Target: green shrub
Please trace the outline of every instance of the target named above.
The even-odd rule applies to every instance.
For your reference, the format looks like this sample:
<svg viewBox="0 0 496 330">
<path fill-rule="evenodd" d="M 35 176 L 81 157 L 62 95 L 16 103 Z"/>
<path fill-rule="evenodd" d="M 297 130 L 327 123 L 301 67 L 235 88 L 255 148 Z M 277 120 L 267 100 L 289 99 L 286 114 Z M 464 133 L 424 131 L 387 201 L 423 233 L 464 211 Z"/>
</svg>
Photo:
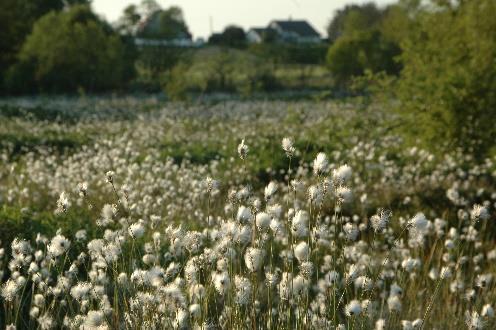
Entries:
<svg viewBox="0 0 496 330">
<path fill-rule="evenodd" d="M 34 85 L 39 91 L 56 92 L 74 92 L 82 89 L 92 91 L 97 91 L 121 86 L 131 71 L 126 67 L 130 65 L 125 46 L 118 35 L 114 34 L 109 26 L 102 22 L 93 14 L 88 6 L 79 5 L 62 12 L 51 12 L 44 16 L 36 22 L 31 33 L 27 38 L 19 54 L 19 63 L 10 70 L 7 79 L 7 85 L 13 90 L 21 88 L 24 82 L 33 82 L 27 85 Z"/>
<path fill-rule="evenodd" d="M 376 30 L 375 31 L 359 32 L 338 39 L 329 49 L 327 55 L 327 65 L 338 84 L 348 83 L 354 77 L 363 75 L 368 69 L 372 72 L 379 72 L 383 71 L 389 74 L 397 74 L 400 69 L 399 64 L 395 61 L 395 57 L 400 54 L 400 50 L 399 46 L 385 38 L 380 31 Z"/>
<path fill-rule="evenodd" d="M 457 6 L 444 2 L 431 11 L 425 11 L 418 19 L 419 26 L 403 44 L 402 60 L 404 67 L 399 83 L 398 96 L 401 102 L 400 110 L 410 119 L 410 130 L 430 145 L 438 145 L 437 141 L 450 141 L 450 147 L 460 147 L 469 152 L 482 157 L 494 143 L 496 108 L 496 25 L 496 3 L 492 0 L 462 1 Z"/>
</svg>

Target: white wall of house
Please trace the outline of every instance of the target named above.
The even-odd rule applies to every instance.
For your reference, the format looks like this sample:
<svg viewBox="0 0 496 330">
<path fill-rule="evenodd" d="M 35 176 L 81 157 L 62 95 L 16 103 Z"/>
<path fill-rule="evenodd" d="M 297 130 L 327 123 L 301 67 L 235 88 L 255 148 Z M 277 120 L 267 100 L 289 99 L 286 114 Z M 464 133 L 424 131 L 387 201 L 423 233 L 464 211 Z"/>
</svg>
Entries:
<svg viewBox="0 0 496 330">
<path fill-rule="evenodd" d="M 261 43 L 262 41 L 262 37 L 259 33 L 252 29 L 251 29 L 247 32 L 246 37 L 248 42 L 251 43 Z"/>
</svg>

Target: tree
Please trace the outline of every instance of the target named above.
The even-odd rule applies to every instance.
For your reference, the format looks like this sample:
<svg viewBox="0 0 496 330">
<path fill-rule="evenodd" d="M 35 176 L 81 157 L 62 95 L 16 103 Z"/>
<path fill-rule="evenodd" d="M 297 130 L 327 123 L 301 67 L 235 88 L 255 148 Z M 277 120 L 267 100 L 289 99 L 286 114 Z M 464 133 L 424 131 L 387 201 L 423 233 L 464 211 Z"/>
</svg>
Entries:
<svg viewBox="0 0 496 330">
<path fill-rule="evenodd" d="M 421 0 L 400 0 L 399 2 L 388 6 L 384 10 L 383 16 L 379 25 L 379 29 L 386 39 L 400 45 L 408 36 L 411 32 L 417 29 L 417 21 L 416 17 L 419 15 L 421 8 L 420 6 Z"/>
<path fill-rule="evenodd" d="M 354 77 L 363 75 L 367 70 L 375 73 L 383 71 L 389 74 L 398 74 L 401 66 L 395 61 L 395 57 L 400 54 L 400 49 L 396 44 L 386 40 L 382 34 L 377 30 L 367 32 L 358 32 L 352 35 L 339 38 L 329 49 L 327 55 L 327 64 L 335 79 L 338 84 L 346 84 Z"/>
<path fill-rule="evenodd" d="M 160 32 L 162 36 L 166 39 L 172 39 L 180 37 L 187 38 L 191 38 L 191 34 L 186 24 L 181 8 L 174 6 L 160 12 L 160 21 L 161 27 Z"/>
<path fill-rule="evenodd" d="M 221 34 L 216 34 L 212 35 L 209 39 L 209 43 L 216 45 L 220 45 L 230 47 L 238 48 L 242 47 L 246 45 L 246 35 L 242 27 L 231 25 L 227 26 Z"/>
<path fill-rule="evenodd" d="M 122 15 L 119 20 L 117 25 L 117 29 L 121 34 L 126 35 L 132 35 L 136 33 L 137 28 L 142 16 L 138 11 L 138 7 L 135 5 L 128 5 L 124 10 Z"/>
<path fill-rule="evenodd" d="M 140 9 L 142 13 L 143 16 L 148 16 L 152 14 L 157 11 L 161 10 L 162 9 L 160 5 L 154 0 L 143 0 L 140 5 Z"/>
<path fill-rule="evenodd" d="M 150 14 L 146 15 L 146 20 L 144 24 L 137 34 L 140 38 L 157 39 L 164 39 L 169 40 L 181 38 L 192 38 L 183 16 L 182 10 L 178 7 L 173 6 L 165 10 L 161 9 L 158 9 Z"/>
<path fill-rule="evenodd" d="M 50 12 L 35 23 L 32 33 L 28 36 L 19 54 L 19 63 L 9 71 L 9 81 L 14 88 L 17 81 L 23 86 L 23 82 L 32 81 L 36 89 L 50 92 L 73 91 L 83 88 L 92 91 L 96 91 L 120 86 L 125 82 L 127 69 L 125 48 L 118 35 L 113 33 L 109 25 L 99 20 L 87 5 L 76 5 L 63 12 Z"/>
<path fill-rule="evenodd" d="M 437 1 L 432 6 L 433 10 L 426 10 L 418 16 L 419 26 L 403 43 L 403 53 L 401 57 L 404 67 L 399 81 L 398 92 L 402 112 L 408 116 L 415 125 L 411 129 L 426 141 L 450 141 L 450 147 L 459 147 L 482 158 L 494 145 L 496 109 L 496 19 L 496 2 L 492 0 L 479 0 L 477 1 L 460 1 L 455 4 L 448 1 Z"/>
<path fill-rule="evenodd" d="M 368 71 L 372 73 L 383 72 L 390 75 L 397 75 L 402 68 L 396 59 L 401 52 L 400 44 L 402 39 L 406 37 L 408 30 L 412 27 L 409 9 L 413 2 L 419 0 L 401 0 L 400 3 L 380 9 L 373 3 L 367 3 L 363 5 L 349 5 L 338 11 L 329 26 L 328 31 L 332 43 L 328 51 L 327 58 L 328 69 L 333 73 L 337 84 L 348 84 L 352 78 L 363 75 Z"/>
<path fill-rule="evenodd" d="M 381 20 L 383 12 L 377 7 L 375 3 L 371 2 L 361 5 L 356 5 L 354 4 L 345 6 L 344 8 L 336 11 L 333 18 L 330 22 L 327 29 L 328 37 L 331 43 L 336 41 L 339 37 L 349 35 L 355 32 L 363 31 L 373 29 L 376 27 Z"/>
<path fill-rule="evenodd" d="M 30 32 L 35 21 L 47 13 L 54 10 L 61 10 L 64 6 L 63 0 L 46 0 L 42 1 L 36 0 L 2 0 L 0 3 L 0 77 L 4 77 L 6 69 L 16 62 L 16 56 L 20 49 L 26 37 Z"/>
</svg>

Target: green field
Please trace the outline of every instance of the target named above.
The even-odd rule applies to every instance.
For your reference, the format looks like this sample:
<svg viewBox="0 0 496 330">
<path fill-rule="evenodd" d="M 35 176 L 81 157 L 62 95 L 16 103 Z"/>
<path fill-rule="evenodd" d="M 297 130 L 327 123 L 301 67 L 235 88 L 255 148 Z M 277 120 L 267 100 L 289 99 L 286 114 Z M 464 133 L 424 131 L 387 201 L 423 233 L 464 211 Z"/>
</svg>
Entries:
<svg viewBox="0 0 496 330">
<path fill-rule="evenodd" d="M 0 327 L 15 323 L 20 328 L 91 328 L 316 329 L 414 329 L 495 328 L 492 306 L 496 298 L 494 278 L 496 253 L 494 225 L 496 158 L 476 160 L 461 151 L 435 154 L 415 145 L 396 115 L 377 105 L 365 108 L 357 100 L 333 101 L 228 101 L 204 103 L 166 103 L 159 97 L 114 97 L 7 99 L 0 101 L 0 267 L 2 271 Z"/>
</svg>

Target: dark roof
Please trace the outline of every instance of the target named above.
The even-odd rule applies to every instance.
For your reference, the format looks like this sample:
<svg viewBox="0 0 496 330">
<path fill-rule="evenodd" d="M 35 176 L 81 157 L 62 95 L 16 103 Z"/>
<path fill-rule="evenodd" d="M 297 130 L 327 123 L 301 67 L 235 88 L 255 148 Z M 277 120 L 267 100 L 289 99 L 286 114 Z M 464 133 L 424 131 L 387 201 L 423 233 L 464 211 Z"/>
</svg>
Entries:
<svg viewBox="0 0 496 330">
<path fill-rule="evenodd" d="M 297 34 L 302 37 L 320 37 L 320 35 L 308 22 L 303 20 L 299 21 L 292 21 L 294 20 L 287 21 L 277 20 L 272 23 L 277 24 L 281 29 L 287 32 L 292 32 Z"/>
</svg>

